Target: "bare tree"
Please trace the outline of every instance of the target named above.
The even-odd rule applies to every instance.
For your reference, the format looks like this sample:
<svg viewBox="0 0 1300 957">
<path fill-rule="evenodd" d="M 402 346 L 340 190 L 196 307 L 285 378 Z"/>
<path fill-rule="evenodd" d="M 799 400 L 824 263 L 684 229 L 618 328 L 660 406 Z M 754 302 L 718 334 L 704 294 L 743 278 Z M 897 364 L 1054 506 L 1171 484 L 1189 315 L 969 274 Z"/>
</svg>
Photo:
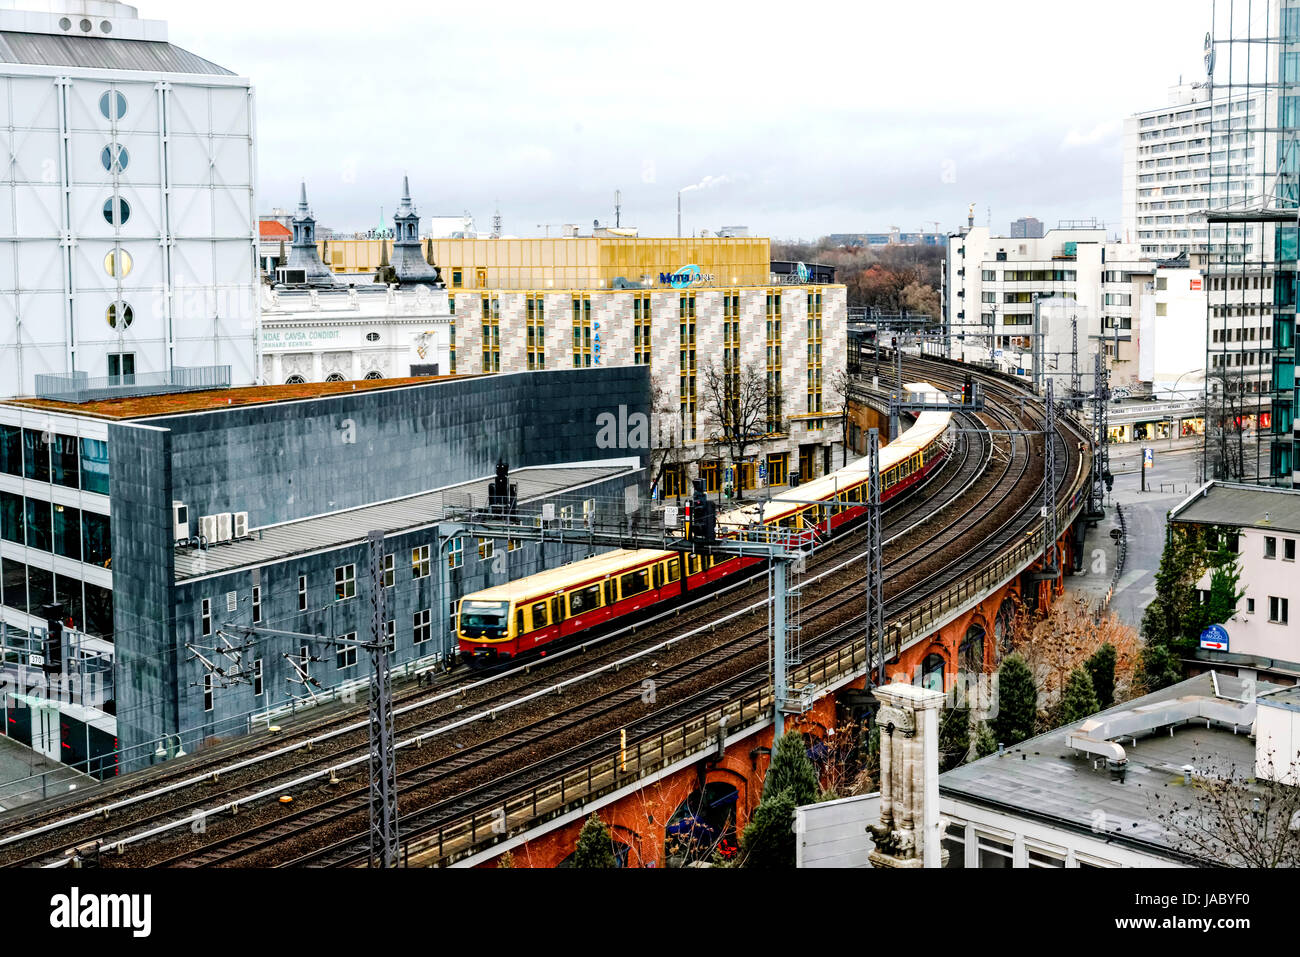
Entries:
<svg viewBox="0 0 1300 957">
<path fill-rule="evenodd" d="M 828 383 L 832 397 L 840 403 L 840 411 L 839 415 L 841 427 L 842 455 L 842 467 L 847 465 L 849 446 L 849 404 L 852 390 L 853 378 L 845 369 L 838 369 L 829 376 Z"/>
<path fill-rule="evenodd" d="M 661 488 L 664 472 L 670 467 L 680 467 L 683 460 L 683 445 L 680 426 L 680 409 L 676 390 L 665 384 L 661 376 L 651 375 L 651 445 L 649 457 L 650 481 L 651 488 Z"/>
<path fill-rule="evenodd" d="M 769 395 L 765 370 L 756 363 L 735 366 L 727 360 L 720 364 L 711 360 L 703 367 L 703 394 L 701 402 L 708 442 L 725 448 L 733 463 L 747 462 L 750 449 L 758 447 L 769 428 Z"/>
<path fill-rule="evenodd" d="M 1244 477 L 1246 465 L 1244 427 L 1246 386 L 1244 369 L 1225 366 L 1212 370 L 1207 377 L 1204 423 L 1207 437 L 1204 445 L 1205 465 L 1203 477 L 1237 482 Z"/>
<path fill-rule="evenodd" d="M 1151 810 L 1161 827 L 1173 837 L 1178 848 L 1211 864 L 1253 868 L 1300 867 L 1300 787 L 1256 778 L 1253 766 L 1246 773 L 1231 764 L 1223 769 L 1209 769 L 1193 775 L 1190 785 L 1166 788 L 1150 799 Z M 1274 773 L 1274 754 L 1269 751 L 1265 764 L 1270 778 L 1285 777 Z M 1289 767 L 1292 781 L 1300 770 L 1300 766 L 1293 760 Z"/>
</svg>

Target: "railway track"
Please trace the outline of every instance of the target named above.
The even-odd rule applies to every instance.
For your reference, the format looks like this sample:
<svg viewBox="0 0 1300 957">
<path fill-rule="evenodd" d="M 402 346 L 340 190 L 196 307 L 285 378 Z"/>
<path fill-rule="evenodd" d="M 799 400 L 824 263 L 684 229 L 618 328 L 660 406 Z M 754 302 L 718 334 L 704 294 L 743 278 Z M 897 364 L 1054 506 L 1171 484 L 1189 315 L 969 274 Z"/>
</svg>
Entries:
<svg viewBox="0 0 1300 957">
<path fill-rule="evenodd" d="M 121 788 L 91 795 L 72 808 L 62 805 L 6 824 L 10 834 L 0 838 L 0 858 L 8 867 L 56 862 L 73 849 L 91 841 L 109 845 L 121 834 L 147 832 L 193 823 L 192 816 L 217 800 L 224 810 L 235 810 L 244 802 L 267 797 L 278 782 L 300 787 L 305 773 L 337 778 L 338 769 L 352 769 L 366 750 L 365 723 L 347 715 L 310 722 L 268 754 L 254 746 L 242 757 L 220 753 L 161 774 L 149 775 L 134 792 Z M 534 688 L 564 680 L 566 671 L 588 675 L 601 667 L 601 661 L 621 662 L 632 645 L 656 651 L 656 639 L 680 628 L 680 616 L 708 600 L 710 613 L 724 618 L 735 609 L 751 606 L 764 588 L 765 575 L 759 573 L 727 587 L 721 592 L 607 637 L 594 658 L 589 654 L 561 664 L 565 651 L 548 659 L 546 670 L 524 665 L 487 681 L 474 681 L 440 690 L 415 689 L 400 696 L 398 733 L 426 738 L 461 725 L 467 707 L 490 713 L 497 706 L 528 695 Z M 935 510 L 935 501 L 950 501 L 966 488 L 987 462 L 992 444 L 983 438 L 965 443 L 961 454 L 949 456 L 921 492 L 886 505 L 886 532 L 899 536 L 912 528 L 920 514 Z M 813 569 L 831 565 L 860 544 L 861 534 L 851 529 L 818 551 L 810 563 Z"/>
<path fill-rule="evenodd" d="M 472 700 L 473 716 L 464 705 L 399 726 L 398 737 L 406 739 L 399 766 L 404 828 L 416 837 L 432 824 L 470 808 L 490 805 L 502 788 L 517 788 L 525 776 L 555 769 L 556 754 L 536 756 L 543 743 L 588 732 L 596 737 L 558 754 L 589 756 L 589 747 L 604 746 L 600 727 L 619 722 L 622 712 L 639 701 L 645 666 L 649 666 L 667 705 L 623 727 L 642 738 L 663 721 L 677 720 L 690 702 L 713 701 L 746 680 L 751 688 L 765 665 L 766 624 L 724 634 L 714 642 L 702 641 L 683 655 L 684 641 L 654 641 L 671 630 L 672 621 L 640 624 L 639 656 L 615 643 L 564 663 L 553 657 L 546 669 L 523 667 L 521 683 L 503 682 L 485 696 Z M 331 752 L 296 762 L 297 775 L 269 770 L 234 789 L 215 791 L 223 776 L 219 772 L 200 796 L 178 804 L 156 795 L 167 807 L 104 827 L 102 821 L 41 845 L 10 863 L 56 862 L 67 848 L 92 839 L 110 845 L 128 831 L 139 845 L 148 837 L 174 831 L 197 810 L 232 811 L 283 786 L 305 798 L 287 810 L 264 802 L 255 812 L 241 813 L 241 827 L 231 827 L 232 815 L 200 833 L 149 851 L 143 847 L 121 862 L 205 865 L 261 861 L 270 852 L 287 864 L 343 864 L 355 862 L 356 840 L 350 836 L 299 852 L 285 851 L 311 836 L 364 829 L 366 791 L 347 780 L 359 765 Z M 919 547 L 890 554 L 889 611 L 901 598 L 913 599 L 930 582 L 941 582 L 944 569 L 922 575 L 925 557 L 959 542 L 975 527 L 982 502 L 1001 501 L 1004 496 L 971 490 L 976 478 L 986 474 L 998 448 L 1005 454 L 992 487 L 1006 491 L 1019 487 L 1037 456 L 1025 438 L 992 440 L 986 435 L 949 460 L 930 480 L 931 489 L 893 504 L 886 525 L 896 535 L 920 514 L 935 511 L 934 499 L 960 488 L 979 501 L 951 517 Z M 859 624 L 848 611 L 860 601 L 855 576 L 841 576 L 839 587 L 804 604 L 807 621 L 827 625 L 815 640 L 817 650 Z M 541 687 L 590 691 L 586 699 L 550 715 L 518 707 L 519 723 L 469 745 L 452 739 L 464 729 L 479 730 L 513 701 L 536 702 Z M 709 614 L 740 621 L 735 609 L 752 603 L 758 587 L 743 581 L 712 598 Z M 816 554 L 816 567 L 842 571 L 858 537 L 849 532 Z M 318 785 L 308 799 L 305 771 L 323 779 L 328 768 L 334 784 Z M 404 759 L 436 741 L 445 745 L 428 760 Z M 433 700 L 445 703 L 466 694 L 464 686 L 434 695 Z M 1011 425 L 1005 413 L 988 416 L 988 426 Z M 631 680 L 595 680 L 622 674 L 628 667 L 636 670 Z M 491 774 L 490 784 L 474 785 L 468 779 Z M 755 659 L 735 674 L 739 659 Z M 715 691 L 694 690 L 705 682 Z M 582 676 L 563 680 L 566 670 Z M 600 664 L 613 657 L 615 667 Z"/>
</svg>

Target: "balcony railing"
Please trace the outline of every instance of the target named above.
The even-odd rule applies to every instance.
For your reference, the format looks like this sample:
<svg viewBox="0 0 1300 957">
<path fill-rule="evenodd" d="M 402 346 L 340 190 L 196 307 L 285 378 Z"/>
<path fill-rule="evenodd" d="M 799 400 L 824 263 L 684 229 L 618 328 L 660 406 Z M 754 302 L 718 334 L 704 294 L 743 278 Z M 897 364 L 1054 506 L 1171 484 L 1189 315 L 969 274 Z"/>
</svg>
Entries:
<svg viewBox="0 0 1300 957">
<path fill-rule="evenodd" d="M 35 378 L 36 397 L 48 400 L 77 403 L 160 394 L 226 388 L 231 385 L 231 366 L 176 367 L 167 371 L 92 378 L 85 372 L 38 374 Z"/>
</svg>

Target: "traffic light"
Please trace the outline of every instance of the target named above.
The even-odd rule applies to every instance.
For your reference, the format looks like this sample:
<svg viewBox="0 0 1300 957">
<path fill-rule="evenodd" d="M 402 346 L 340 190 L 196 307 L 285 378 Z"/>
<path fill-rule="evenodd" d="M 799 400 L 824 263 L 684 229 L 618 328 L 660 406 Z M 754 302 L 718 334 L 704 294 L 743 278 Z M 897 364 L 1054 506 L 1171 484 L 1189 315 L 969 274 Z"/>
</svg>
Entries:
<svg viewBox="0 0 1300 957">
<path fill-rule="evenodd" d="M 43 671 L 47 674 L 61 673 L 63 669 L 63 657 L 62 646 L 64 609 L 61 603 L 42 605 L 42 616 L 46 623 L 47 631 L 43 649 L 44 655 Z"/>
<path fill-rule="evenodd" d="M 729 483 L 724 486 L 724 494 L 726 499 L 730 500 L 733 496 L 733 486 Z"/>
<path fill-rule="evenodd" d="M 509 465 L 500 459 L 496 466 L 496 477 L 488 487 L 488 502 L 490 511 L 496 514 L 515 516 L 517 510 L 517 485 L 509 483 Z"/>
</svg>

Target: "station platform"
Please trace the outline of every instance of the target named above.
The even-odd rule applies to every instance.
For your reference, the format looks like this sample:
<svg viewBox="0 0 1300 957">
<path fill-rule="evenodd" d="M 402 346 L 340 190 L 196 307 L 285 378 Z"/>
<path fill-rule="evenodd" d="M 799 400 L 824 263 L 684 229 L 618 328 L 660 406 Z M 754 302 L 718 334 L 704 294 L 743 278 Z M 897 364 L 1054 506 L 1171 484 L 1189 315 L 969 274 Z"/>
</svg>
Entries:
<svg viewBox="0 0 1300 957">
<path fill-rule="evenodd" d="M 50 759 L 8 737 L 0 736 L 0 812 L 38 802 L 49 796 L 63 793 L 73 788 L 87 787 L 99 783 L 96 779 Z"/>
</svg>

